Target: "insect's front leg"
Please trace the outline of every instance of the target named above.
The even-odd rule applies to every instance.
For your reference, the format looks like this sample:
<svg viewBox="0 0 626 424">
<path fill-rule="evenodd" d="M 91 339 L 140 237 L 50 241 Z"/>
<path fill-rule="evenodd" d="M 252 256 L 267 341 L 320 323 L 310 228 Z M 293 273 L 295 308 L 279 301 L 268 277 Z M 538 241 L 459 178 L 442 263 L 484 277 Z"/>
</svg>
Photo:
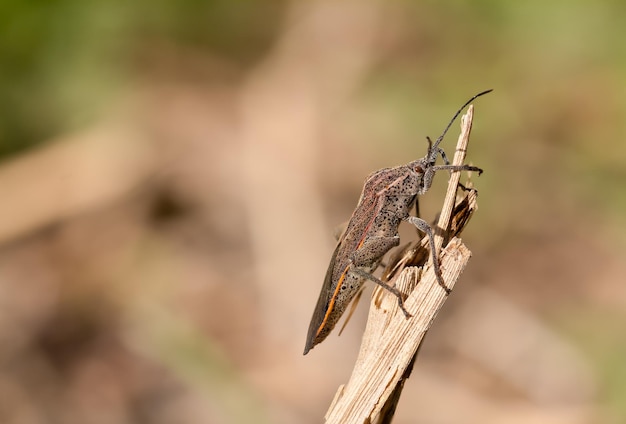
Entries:
<svg viewBox="0 0 626 424">
<path fill-rule="evenodd" d="M 446 165 L 450 165 L 450 161 L 449 161 L 445 152 L 442 148 L 437 146 L 436 148 L 435 148 L 437 152 L 441 155 L 442 159 Z M 433 143 L 430 137 L 426 136 L 427 140 L 429 144 L 428 152 L 430 153 L 433 148 Z"/>
<path fill-rule="evenodd" d="M 448 164 L 444 165 L 436 165 L 431 168 L 433 172 L 441 170 L 448 170 L 452 172 L 457 171 L 457 172 L 462 171 L 474 171 L 481 175 L 483 171 L 481 168 L 475 166 L 464 164 L 466 165 L 451 165 Z"/>
</svg>

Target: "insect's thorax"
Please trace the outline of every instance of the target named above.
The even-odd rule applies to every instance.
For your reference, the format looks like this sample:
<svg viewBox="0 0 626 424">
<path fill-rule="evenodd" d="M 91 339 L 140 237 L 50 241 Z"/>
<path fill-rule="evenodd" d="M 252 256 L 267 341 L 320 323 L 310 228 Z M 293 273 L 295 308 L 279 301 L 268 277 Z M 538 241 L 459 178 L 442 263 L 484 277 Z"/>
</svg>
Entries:
<svg viewBox="0 0 626 424">
<path fill-rule="evenodd" d="M 393 237 L 398 235 L 398 227 L 402 220 L 408 216 L 415 201 L 415 194 L 393 194 L 385 199 L 378 215 L 374 218 L 373 223 L 370 227 L 368 232 L 367 237 Z"/>
<path fill-rule="evenodd" d="M 363 192 L 368 192 L 374 200 L 374 212 L 371 217 L 371 221 L 366 233 L 365 237 L 393 237 L 397 235 L 400 222 L 407 217 L 415 201 L 415 197 L 421 186 L 423 173 L 415 171 L 417 161 L 403 166 L 384 169 L 371 175 L 366 182 Z"/>
</svg>

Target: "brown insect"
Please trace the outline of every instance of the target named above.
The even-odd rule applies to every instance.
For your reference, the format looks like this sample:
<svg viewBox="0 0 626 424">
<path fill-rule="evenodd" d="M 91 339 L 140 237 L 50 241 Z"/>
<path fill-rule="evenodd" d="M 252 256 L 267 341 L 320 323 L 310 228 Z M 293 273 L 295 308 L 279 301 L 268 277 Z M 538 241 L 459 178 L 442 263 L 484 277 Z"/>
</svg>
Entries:
<svg viewBox="0 0 626 424">
<path fill-rule="evenodd" d="M 416 201 L 416 197 L 427 192 L 431 186 L 435 173 L 440 170 L 457 171 L 467 170 L 482 173 L 482 169 L 468 165 L 455 166 L 450 164 L 443 150 L 439 145 L 452 124 L 465 107 L 478 97 L 493 90 L 487 90 L 472 97 L 455 114 L 441 135 L 434 143 L 428 138 L 428 149 L 425 157 L 400 166 L 378 170 L 367 177 L 358 203 L 333 253 L 309 327 L 304 351 L 305 355 L 316 345 L 324 340 L 332 330 L 350 303 L 360 290 L 365 280 L 370 280 L 396 295 L 400 307 L 407 318 L 411 316 L 404 306 L 403 297 L 398 289 L 383 282 L 372 274 L 376 269 L 387 252 L 400 243 L 398 228 L 401 221 L 407 221 L 428 236 L 434 270 L 440 285 L 449 293 L 442 276 L 437 253 L 435 249 L 433 230 L 427 221 L 409 214 Z M 443 158 L 445 165 L 435 165 L 439 154 Z"/>
</svg>

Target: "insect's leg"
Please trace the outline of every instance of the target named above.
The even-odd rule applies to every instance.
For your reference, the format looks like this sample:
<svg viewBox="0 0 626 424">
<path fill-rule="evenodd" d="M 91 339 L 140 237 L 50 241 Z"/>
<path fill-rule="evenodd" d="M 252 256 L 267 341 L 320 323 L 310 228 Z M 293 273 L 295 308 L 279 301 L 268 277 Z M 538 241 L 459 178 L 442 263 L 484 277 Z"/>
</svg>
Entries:
<svg viewBox="0 0 626 424">
<path fill-rule="evenodd" d="M 473 187 L 468 187 L 463 184 L 459 182 L 458 185 L 462 190 L 466 192 L 471 191 L 478 191 Z"/>
<path fill-rule="evenodd" d="M 386 283 L 376 277 L 370 273 L 363 270 L 353 264 L 350 268 L 349 272 L 355 275 L 364 279 L 368 279 L 374 282 L 383 288 L 387 290 L 396 296 L 398 300 L 398 304 L 403 313 L 407 319 L 412 316 L 406 309 L 404 305 L 403 295 L 397 288 Z"/>
<path fill-rule="evenodd" d="M 475 171 L 479 173 L 479 176 L 484 171 L 480 168 L 470 165 L 436 165 L 431 168 L 434 171 L 444 170 L 457 171 Z"/>
<path fill-rule="evenodd" d="M 370 267 L 371 272 L 377 269 L 379 265 L 386 266 L 381 259 L 390 249 L 399 245 L 400 241 L 399 235 L 394 237 L 379 237 L 371 238 L 367 241 L 350 256 L 350 260 L 357 266 L 364 267 Z"/>
<path fill-rule="evenodd" d="M 399 245 L 400 241 L 399 235 L 392 237 L 376 237 L 370 238 L 361 245 L 350 257 L 353 264 L 358 267 L 366 267 L 380 260 L 390 249 Z"/>
<path fill-rule="evenodd" d="M 442 159 L 446 165 L 450 165 L 450 163 L 445 152 L 442 148 L 437 146 L 436 148 L 437 152 L 441 155 Z M 427 140 L 429 144 L 429 149 L 428 147 L 429 156 L 433 147 L 433 143 L 429 136 L 426 136 Z"/>
<path fill-rule="evenodd" d="M 450 165 L 450 162 L 447 157 L 443 149 L 439 147 L 438 146 L 437 150 L 440 155 L 441 155 L 442 159 L 446 165 Z"/>
<path fill-rule="evenodd" d="M 431 251 L 433 266 L 439 285 L 444 289 L 447 294 L 448 294 L 452 291 L 446 286 L 442 276 L 439 262 L 438 255 L 435 249 L 434 236 L 433 231 L 430 225 L 425 221 L 419 218 L 411 216 L 409 216 L 404 219 L 410 223 L 417 227 L 420 231 L 424 232 L 428 237 Z"/>
</svg>

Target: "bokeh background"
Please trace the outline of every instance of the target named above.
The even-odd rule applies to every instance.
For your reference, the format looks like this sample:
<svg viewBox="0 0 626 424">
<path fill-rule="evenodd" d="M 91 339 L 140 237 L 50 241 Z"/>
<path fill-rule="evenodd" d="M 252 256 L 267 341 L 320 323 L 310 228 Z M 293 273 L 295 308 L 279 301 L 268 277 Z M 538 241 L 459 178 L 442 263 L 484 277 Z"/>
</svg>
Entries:
<svg viewBox="0 0 626 424">
<path fill-rule="evenodd" d="M 367 173 L 424 156 L 427 135 L 437 137 L 456 109 L 473 94 L 492 87 L 495 92 L 477 100 L 469 160 L 486 171 L 472 180 L 480 193 L 479 208 L 463 238 L 475 255 L 432 329 L 399 404 L 395 423 L 626 423 L 626 213 L 626 3 L 611 0 L 525 1 L 226 1 L 2 1 L 0 5 L 0 421 L 7 424 L 72 423 L 319 423 L 340 384 L 347 382 L 357 353 L 368 303 L 363 301 L 341 338 L 334 334 L 303 358 L 305 335 L 333 247 L 333 229 L 351 215 Z M 440 176 L 420 205 L 424 217 L 433 219 L 441 202 L 446 178 Z M 455 124 L 443 146 L 451 153 L 459 130 Z M 402 228 L 403 241 L 415 236 L 414 229 Z"/>
</svg>

